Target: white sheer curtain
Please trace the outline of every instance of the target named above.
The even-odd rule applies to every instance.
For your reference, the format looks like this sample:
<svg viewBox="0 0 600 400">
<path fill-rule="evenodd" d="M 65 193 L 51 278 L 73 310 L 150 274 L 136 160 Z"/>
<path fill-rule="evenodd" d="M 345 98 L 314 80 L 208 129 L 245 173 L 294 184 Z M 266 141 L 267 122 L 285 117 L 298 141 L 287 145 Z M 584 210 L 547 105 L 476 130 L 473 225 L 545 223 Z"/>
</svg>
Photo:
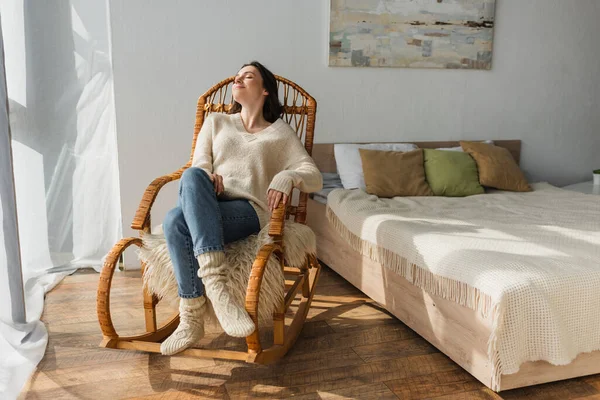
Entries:
<svg viewBox="0 0 600 400">
<path fill-rule="evenodd" d="M 10 142 L 10 134 L 7 109 L 8 103 L 5 78 L 4 55 L 1 33 L 0 34 L 0 101 L 0 223 L 2 227 L 0 234 L 0 305 L 0 374 L 0 398 L 9 398 L 16 397 L 20 389 L 11 384 L 16 381 L 22 382 L 26 379 L 29 373 L 40 360 L 46 345 L 46 332 L 42 323 L 38 321 L 27 322 L 25 307 L 23 281 L 21 271 L 21 259 L 19 249 L 19 241 L 12 157 Z"/>
<path fill-rule="evenodd" d="M 44 352 L 47 341 L 45 326 L 39 321 L 43 308 L 44 294 L 69 273 L 80 267 L 100 269 L 103 257 L 122 235 L 119 189 L 112 73 L 109 46 L 108 5 L 106 1 L 60 0 L 45 2 L 34 0 L 0 0 L 0 14 L 4 45 L 4 55 L 8 101 L 11 142 L 7 131 L 1 138 L 1 166 L 3 239 L 0 243 L 0 275 L 0 299 L 0 398 L 16 396 Z M 13 178 L 5 155 L 11 149 L 12 144 L 15 196 L 11 197 Z M 6 117 L 6 106 L 0 105 L 0 113 Z M 16 229 L 15 198 L 18 221 L 18 238 Z M 18 289 L 22 278 L 24 290 Z"/>
</svg>

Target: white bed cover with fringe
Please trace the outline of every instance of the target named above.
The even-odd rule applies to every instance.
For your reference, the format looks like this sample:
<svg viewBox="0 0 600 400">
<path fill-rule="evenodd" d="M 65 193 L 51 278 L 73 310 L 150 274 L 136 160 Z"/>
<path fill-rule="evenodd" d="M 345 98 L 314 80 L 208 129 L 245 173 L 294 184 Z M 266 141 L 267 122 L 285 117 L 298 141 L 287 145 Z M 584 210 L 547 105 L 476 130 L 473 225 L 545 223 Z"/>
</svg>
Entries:
<svg viewBox="0 0 600 400">
<path fill-rule="evenodd" d="M 493 366 L 492 386 L 499 388 L 501 375 L 517 373 L 522 362 L 544 360 L 556 365 L 569 364 L 579 353 L 600 350 L 600 197 L 560 189 L 546 183 L 533 184 L 534 191 L 526 193 L 498 191 L 462 198 L 434 197 L 401 197 L 382 199 L 359 190 L 333 190 L 328 197 L 327 215 L 331 224 L 354 249 L 392 270 L 426 291 L 480 312 L 486 316 L 491 312 L 494 323 L 488 345 L 488 354 Z"/>
</svg>

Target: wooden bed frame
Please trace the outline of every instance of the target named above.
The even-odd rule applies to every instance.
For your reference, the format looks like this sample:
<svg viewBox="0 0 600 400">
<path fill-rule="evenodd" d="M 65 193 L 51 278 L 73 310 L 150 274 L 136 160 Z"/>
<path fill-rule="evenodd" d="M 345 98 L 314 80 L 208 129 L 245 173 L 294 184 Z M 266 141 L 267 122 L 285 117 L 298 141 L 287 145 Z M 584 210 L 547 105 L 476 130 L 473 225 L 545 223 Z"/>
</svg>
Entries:
<svg viewBox="0 0 600 400">
<path fill-rule="evenodd" d="M 492 388 L 492 372 L 487 353 L 487 343 L 490 335 L 492 322 L 491 317 L 484 318 L 477 312 L 451 301 L 429 294 L 378 263 L 352 249 L 328 223 L 325 205 L 310 199 L 308 207 L 307 223 L 317 234 L 317 253 L 319 259 L 371 298 L 379 303 L 408 326 L 445 354 L 489 388 L 499 391 L 588 375 L 600 373 L 600 351 L 580 354 L 573 362 L 565 366 L 556 366 L 544 361 L 523 363 L 518 373 L 501 376 L 500 387 Z M 315 144 L 313 150 L 313 158 L 322 172 L 337 172 L 332 144 Z M 495 145 L 507 148 L 518 162 L 520 158 L 521 141 L 516 140 L 495 141 Z M 423 148 L 453 147 L 458 146 L 459 142 L 412 142 Z"/>
</svg>

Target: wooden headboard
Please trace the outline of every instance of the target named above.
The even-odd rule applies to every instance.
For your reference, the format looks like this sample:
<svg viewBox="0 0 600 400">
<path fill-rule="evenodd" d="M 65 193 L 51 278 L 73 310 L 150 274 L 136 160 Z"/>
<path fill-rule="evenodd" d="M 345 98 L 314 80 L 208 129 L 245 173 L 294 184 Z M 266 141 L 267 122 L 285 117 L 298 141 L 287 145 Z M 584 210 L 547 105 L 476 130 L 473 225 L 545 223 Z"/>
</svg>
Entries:
<svg viewBox="0 0 600 400">
<path fill-rule="evenodd" d="M 321 172 L 337 172 L 336 164 L 334 154 L 334 145 L 330 143 L 326 144 L 317 143 L 313 145 L 312 156 L 316 164 Z M 494 140 L 494 145 L 508 149 L 518 164 L 520 160 L 521 144 L 521 140 Z M 433 142 L 414 142 L 408 141 L 405 143 L 413 143 L 420 148 L 436 148 L 460 146 L 459 141 Z"/>
</svg>

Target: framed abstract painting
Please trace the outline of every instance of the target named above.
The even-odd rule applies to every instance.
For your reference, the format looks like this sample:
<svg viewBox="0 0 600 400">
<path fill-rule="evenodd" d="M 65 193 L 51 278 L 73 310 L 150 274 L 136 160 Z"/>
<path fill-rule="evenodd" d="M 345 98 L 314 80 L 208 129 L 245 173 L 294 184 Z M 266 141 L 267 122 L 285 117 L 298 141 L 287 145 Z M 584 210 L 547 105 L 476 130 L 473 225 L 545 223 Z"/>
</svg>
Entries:
<svg viewBox="0 0 600 400">
<path fill-rule="evenodd" d="M 330 0 L 329 66 L 363 67 L 389 67 L 491 70 L 494 19 L 495 13 L 495 0 Z"/>
</svg>

